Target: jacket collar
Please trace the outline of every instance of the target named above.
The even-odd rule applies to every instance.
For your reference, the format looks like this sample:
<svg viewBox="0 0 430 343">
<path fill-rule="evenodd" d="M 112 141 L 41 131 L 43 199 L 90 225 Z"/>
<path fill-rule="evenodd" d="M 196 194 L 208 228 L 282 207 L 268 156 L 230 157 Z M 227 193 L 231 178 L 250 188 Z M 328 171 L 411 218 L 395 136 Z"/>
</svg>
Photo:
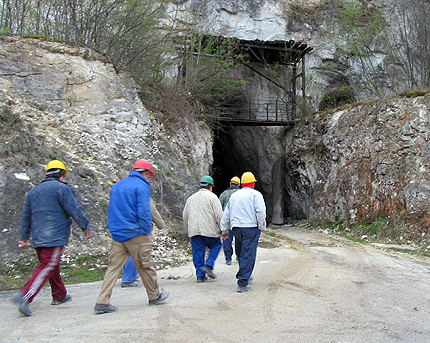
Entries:
<svg viewBox="0 0 430 343">
<path fill-rule="evenodd" d="M 143 177 L 141 173 L 133 170 L 133 171 L 130 172 L 129 177 L 136 177 L 140 179 L 149 185 L 149 182 L 144 178 L 146 177 Z"/>
<path fill-rule="evenodd" d="M 56 181 L 62 183 L 67 184 L 66 182 L 58 180 L 58 179 L 54 177 L 51 177 L 47 178 L 41 182 L 47 182 Z"/>
</svg>

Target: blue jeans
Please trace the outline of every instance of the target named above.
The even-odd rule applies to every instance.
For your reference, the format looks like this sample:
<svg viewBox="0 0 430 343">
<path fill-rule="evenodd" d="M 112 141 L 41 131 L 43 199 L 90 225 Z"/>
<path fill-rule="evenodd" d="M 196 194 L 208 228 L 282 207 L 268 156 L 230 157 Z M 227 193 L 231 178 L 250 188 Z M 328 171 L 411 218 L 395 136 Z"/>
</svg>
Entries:
<svg viewBox="0 0 430 343">
<path fill-rule="evenodd" d="M 240 286 L 246 286 L 253 271 L 255 264 L 258 242 L 260 235 L 261 231 L 257 227 L 251 228 L 239 228 L 235 227 L 232 229 L 235 240 L 235 246 L 236 254 L 239 259 L 239 270 L 236 275 L 237 280 L 238 278 L 237 284 Z"/>
<path fill-rule="evenodd" d="M 136 278 L 138 274 L 137 270 L 131 257 L 130 255 L 126 262 L 123 269 L 122 282 L 133 282 Z"/>
<path fill-rule="evenodd" d="M 223 249 L 225 257 L 226 262 L 231 261 L 233 253 L 233 249 L 232 245 L 233 239 L 233 235 L 231 230 L 229 230 L 229 238 L 225 240 L 222 241 Z"/>
<path fill-rule="evenodd" d="M 205 277 L 205 273 L 200 269 L 206 265 L 213 269 L 215 261 L 221 249 L 222 245 L 220 238 L 209 237 L 198 235 L 191 237 L 192 252 L 193 258 L 193 262 L 196 269 L 196 277 Z M 205 262 L 205 256 L 206 248 L 209 248 L 209 253 L 207 258 Z"/>
</svg>

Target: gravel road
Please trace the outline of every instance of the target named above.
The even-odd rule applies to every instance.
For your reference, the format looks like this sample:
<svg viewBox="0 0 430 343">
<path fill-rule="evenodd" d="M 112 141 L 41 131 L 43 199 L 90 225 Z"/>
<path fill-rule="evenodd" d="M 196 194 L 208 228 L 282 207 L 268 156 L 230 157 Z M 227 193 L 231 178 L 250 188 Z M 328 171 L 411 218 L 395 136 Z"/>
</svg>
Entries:
<svg viewBox="0 0 430 343">
<path fill-rule="evenodd" d="M 368 245 L 356 243 L 337 237 L 309 231 L 294 227 L 282 227 L 272 231 L 281 239 L 263 233 L 258 251 L 252 292 L 236 293 L 235 273 L 238 267 L 237 263 L 227 267 L 221 254 L 214 268 L 218 279 L 197 285 L 193 265 L 163 270 L 158 273 L 161 285 L 172 292 L 170 298 L 162 305 L 148 306 L 145 290 L 140 281 L 137 288 L 122 289 L 118 280 L 111 301 L 120 309 L 116 313 L 97 315 L 93 314 L 93 306 L 101 287 L 101 282 L 72 285 L 67 286 L 73 301 L 57 306 L 50 306 L 50 288 L 44 288 L 31 305 L 33 316 L 25 317 L 18 313 L 17 306 L 10 301 L 13 292 L 0 292 L 3 309 L 0 313 L 0 342 L 243 342 L 430 342 L 430 261 L 387 251 Z"/>
</svg>

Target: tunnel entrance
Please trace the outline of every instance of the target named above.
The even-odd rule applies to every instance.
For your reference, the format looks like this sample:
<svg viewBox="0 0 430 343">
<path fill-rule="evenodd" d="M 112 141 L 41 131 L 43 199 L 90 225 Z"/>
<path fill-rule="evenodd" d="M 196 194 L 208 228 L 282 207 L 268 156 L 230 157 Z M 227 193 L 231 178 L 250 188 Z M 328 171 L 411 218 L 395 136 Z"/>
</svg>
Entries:
<svg viewBox="0 0 430 343">
<path fill-rule="evenodd" d="M 240 178 L 242 174 L 248 168 L 240 163 L 241 159 L 238 152 L 234 148 L 234 143 L 230 135 L 230 128 L 222 128 L 215 131 L 213 150 L 213 157 L 214 159 L 212 167 L 212 176 L 214 180 L 215 186 L 213 190 L 218 197 L 223 191 L 229 187 L 229 182 L 233 176 L 237 176 Z"/>
<path fill-rule="evenodd" d="M 264 182 L 259 176 L 260 166 L 256 165 L 258 161 L 257 155 L 251 154 L 253 158 L 242 156 L 243 152 L 239 150 L 245 146 L 236 147 L 235 142 L 240 141 L 233 135 L 238 135 L 238 132 L 231 128 L 224 128 L 216 131 L 214 137 L 212 175 L 215 185 L 213 192 L 219 197 L 222 192 L 229 187 L 229 182 L 234 175 L 240 178 L 243 173 L 250 170 L 258 180 L 256 184 L 255 189 L 261 192 L 265 200 L 267 211 L 267 223 L 271 223 L 281 225 L 284 223 L 284 214 L 288 213 L 284 199 L 286 200 L 283 164 L 283 157 L 280 157 L 272 167 L 272 177 Z M 254 151 L 254 147 L 249 145 L 249 140 L 246 150 Z M 257 145 L 260 143 L 253 141 Z"/>
</svg>

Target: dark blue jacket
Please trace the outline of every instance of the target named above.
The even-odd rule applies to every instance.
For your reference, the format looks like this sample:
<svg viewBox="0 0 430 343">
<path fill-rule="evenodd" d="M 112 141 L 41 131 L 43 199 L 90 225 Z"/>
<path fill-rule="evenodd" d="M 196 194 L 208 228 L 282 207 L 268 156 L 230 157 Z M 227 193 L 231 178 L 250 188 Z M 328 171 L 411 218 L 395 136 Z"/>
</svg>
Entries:
<svg viewBox="0 0 430 343">
<path fill-rule="evenodd" d="M 26 198 L 19 228 L 20 236 L 20 240 L 29 240 L 31 235 L 34 248 L 41 247 L 50 247 L 63 246 L 67 245 L 70 234 L 70 228 L 72 221 L 71 217 L 74 219 L 80 228 L 90 230 L 89 221 L 80 204 L 72 187 L 69 185 L 55 178 L 48 178 L 28 192 Z"/>
<path fill-rule="evenodd" d="M 124 242 L 128 241 L 141 234 L 146 235 L 151 233 L 152 223 L 152 214 L 150 208 L 150 189 L 148 181 L 137 171 L 132 171 L 129 176 L 114 184 L 110 192 L 110 202 L 108 210 L 108 229 L 115 241 Z"/>
</svg>

